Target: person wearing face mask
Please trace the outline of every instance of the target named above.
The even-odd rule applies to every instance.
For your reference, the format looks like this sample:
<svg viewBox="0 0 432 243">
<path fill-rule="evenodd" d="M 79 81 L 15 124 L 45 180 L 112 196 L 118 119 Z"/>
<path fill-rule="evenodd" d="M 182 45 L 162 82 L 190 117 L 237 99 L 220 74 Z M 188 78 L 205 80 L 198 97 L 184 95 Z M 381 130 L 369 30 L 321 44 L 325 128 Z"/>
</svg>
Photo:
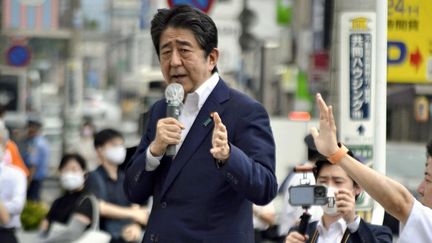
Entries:
<svg viewBox="0 0 432 243">
<path fill-rule="evenodd" d="M 340 166 L 331 164 L 328 160 L 318 160 L 314 167 L 314 175 L 318 185 L 325 185 L 327 189 L 328 204 L 322 206 L 323 214 L 320 220 L 308 223 L 306 235 L 302 235 L 298 232 L 296 227 L 292 228 L 286 239 L 285 243 L 298 243 L 302 242 L 315 243 L 336 243 L 340 242 L 353 243 L 361 243 L 365 242 L 372 243 L 392 243 L 392 234 L 389 228 L 385 226 L 374 225 L 367 223 L 355 214 L 355 203 L 357 198 L 362 191 L 358 184 L 351 178 L 347 174 Z"/>
<path fill-rule="evenodd" d="M 6 148 L 7 141 L 9 140 L 9 134 L 3 123 L 0 122 L 0 242 L 16 243 L 17 241 L 15 234 L 15 230 L 21 226 L 20 219 L 20 215 L 24 206 L 26 198 L 26 177 L 22 170 L 12 164 L 8 164 L 5 160 Z"/>
<path fill-rule="evenodd" d="M 126 151 L 122 135 L 117 131 L 113 129 L 104 129 L 95 134 L 94 139 L 94 144 L 99 160 L 100 166 L 93 171 L 89 173 L 86 183 L 86 187 L 88 191 L 93 193 L 99 200 L 99 204 L 101 217 L 100 228 L 110 233 L 112 237 L 112 242 L 136 242 L 140 240 L 143 234 L 142 227 L 146 225 L 148 216 L 148 212 L 145 207 L 131 203 L 127 198 L 123 187 L 123 183 L 125 179 L 125 172 L 118 167 L 125 161 Z"/>
<path fill-rule="evenodd" d="M 56 199 L 53 203 L 46 217 L 42 222 L 40 227 L 42 239 L 37 242 L 49 243 L 68 242 L 75 240 L 88 228 L 91 223 L 92 215 L 92 205 L 90 199 L 87 198 L 88 194 L 84 189 L 84 185 L 86 169 L 86 161 L 81 155 L 72 153 L 73 154 L 65 154 L 61 159 L 58 170 L 60 174 L 59 177 L 60 184 L 64 191 L 63 195 Z M 60 232 L 51 232 L 51 226 L 54 221 L 68 226 Z"/>
</svg>

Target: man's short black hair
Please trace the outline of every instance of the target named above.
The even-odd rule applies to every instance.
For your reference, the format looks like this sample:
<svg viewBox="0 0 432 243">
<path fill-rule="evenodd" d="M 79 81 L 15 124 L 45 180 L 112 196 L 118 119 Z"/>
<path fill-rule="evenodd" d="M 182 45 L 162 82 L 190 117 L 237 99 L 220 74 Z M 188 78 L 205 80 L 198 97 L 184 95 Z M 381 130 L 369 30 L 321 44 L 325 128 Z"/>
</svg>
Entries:
<svg viewBox="0 0 432 243">
<path fill-rule="evenodd" d="M 188 5 L 178 5 L 170 9 L 159 9 L 157 13 L 155 14 L 151 23 L 151 34 L 153 43 L 158 56 L 160 56 L 160 38 L 163 32 L 169 27 L 187 29 L 192 31 L 198 43 L 205 53 L 205 57 L 206 59 L 214 48 L 217 48 L 218 42 L 218 34 L 216 25 L 210 17 L 201 11 Z M 217 71 L 216 65 L 212 71 L 212 73 Z"/>
<path fill-rule="evenodd" d="M 318 176 L 320 172 L 323 167 L 323 166 L 328 165 L 332 165 L 332 163 L 326 159 L 319 159 L 315 164 L 314 168 L 313 169 L 313 173 L 316 180 L 318 179 Z M 354 158 L 358 160 L 357 157 L 355 157 L 353 153 L 349 149 L 348 154 L 349 155 Z M 357 184 L 354 180 L 350 177 L 353 181 L 356 185 Z"/>
<path fill-rule="evenodd" d="M 318 183 L 318 177 L 320 172 L 324 166 L 332 165 L 332 163 L 326 159 L 321 159 L 316 162 L 314 167 L 313 169 L 313 173 L 316 180 Z M 350 156 L 358 160 L 360 160 L 352 153 L 353 152 L 349 150 L 348 153 Z M 357 182 L 349 176 L 348 177 L 353 181 L 353 185 L 357 187 L 359 186 Z M 357 199 L 358 195 L 357 196 L 356 194 L 355 199 Z"/>
<path fill-rule="evenodd" d="M 326 159 L 325 156 L 324 156 L 318 152 L 312 135 L 310 134 L 309 134 L 304 137 L 304 141 L 307 146 L 308 160 L 308 161 L 313 162 L 320 160 L 324 160 Z"/>
<path fill-rule="evenodd" d="M 94 144 L 95 148 L 98 148 L 103 146 L 108 142 L 116 138 L 119 138 L 124 139 L 122 135 L 119 131 L 112 129 L 103 129 L 94 135 Z"/>
<path fill-rule="evenodd" d="M 75 153 L 68 153 L 63 156 L 59 164 L 58 170 L 62 170 L 67 164 L 70 160 L 76 160 L 84 172 L 87 168 L 85 159 L 79 154 Z"/>
</svg>

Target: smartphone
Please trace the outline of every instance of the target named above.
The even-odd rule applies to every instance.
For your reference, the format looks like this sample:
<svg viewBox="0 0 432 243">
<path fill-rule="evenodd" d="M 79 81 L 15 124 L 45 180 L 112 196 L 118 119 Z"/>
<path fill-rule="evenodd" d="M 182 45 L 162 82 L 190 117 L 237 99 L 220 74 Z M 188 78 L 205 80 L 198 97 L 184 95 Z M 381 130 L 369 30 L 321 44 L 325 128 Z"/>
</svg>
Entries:
<svg viewBox="0 0 432 243">
<path fill-rule="evenodd" d="M 301 185 L 297 186 L 293 186 L 289 188 L 289 203 L 294 206 L 305 206 L 320 205 L 324 205 L 328 203 L 327 196 L 327 187 L 320 185 Z"/>
</svg>

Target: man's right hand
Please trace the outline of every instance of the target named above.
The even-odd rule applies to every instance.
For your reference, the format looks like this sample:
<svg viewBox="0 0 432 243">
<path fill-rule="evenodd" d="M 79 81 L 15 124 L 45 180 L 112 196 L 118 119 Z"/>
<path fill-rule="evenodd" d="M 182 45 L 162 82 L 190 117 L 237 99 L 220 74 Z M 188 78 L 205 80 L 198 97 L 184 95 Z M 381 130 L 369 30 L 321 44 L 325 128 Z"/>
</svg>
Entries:
<svg viewBox="0 0 432 243">
<path fill-rule="evenodd" d="M 181 132 L 184 127 L 179 121 L 170 117 L 160 119 L 157 123 L 156 131 L 156 135 L 154 140 L 150 146 L 150 151 L 152 155 L 156 157 L 158 156 L 162 156 L 165 152 L 168 146 L 172 144 L 179 144 L 181 139 Z"/>
<path fill-rule="evenodd" d="M 285 241 L 285 243 L 302 243 L 306 242 L 306 240 L 310 237 L 302 235 L 300 233 L 296 232 L 291 232 L 287 237 Z"/>
</svg>

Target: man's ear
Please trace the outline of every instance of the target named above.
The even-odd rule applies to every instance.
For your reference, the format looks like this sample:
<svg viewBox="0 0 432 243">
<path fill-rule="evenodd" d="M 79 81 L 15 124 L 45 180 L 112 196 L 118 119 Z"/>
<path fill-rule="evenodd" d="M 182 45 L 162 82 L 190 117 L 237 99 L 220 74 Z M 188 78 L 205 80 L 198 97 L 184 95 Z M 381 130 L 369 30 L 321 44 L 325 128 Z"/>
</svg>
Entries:
<svg viewBox="0 0 432 243">
<path fill-rule="evenodd" d="M 208 56 L 209 60 L 209 71 L 211 72 L 217 64 L 219 56 L 219 50 L 217 48 L 213 48 L 211 52 L 210 52 Z"/>
<path fill-rule="evenodd" d="M 360 195 L 363 191 L 363 187 L 362 189 L 359 185 L 355 184 L 357 185 L 354 185 L 354 193 L 356 197 Z"/>
</svg>

